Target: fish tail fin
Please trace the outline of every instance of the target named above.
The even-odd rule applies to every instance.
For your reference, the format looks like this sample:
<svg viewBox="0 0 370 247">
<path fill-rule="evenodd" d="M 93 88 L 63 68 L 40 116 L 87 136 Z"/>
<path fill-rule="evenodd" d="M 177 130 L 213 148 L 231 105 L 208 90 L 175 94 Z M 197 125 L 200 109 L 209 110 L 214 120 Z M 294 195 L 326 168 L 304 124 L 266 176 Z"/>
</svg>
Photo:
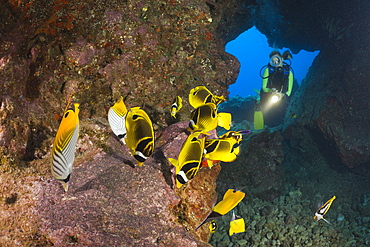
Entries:
<svg viewBox="0 0 370 247">
<path fill-rule="evenodd" d="M 69 186 L 68 182 L 60 181 L 61 182 L 63 187 L 66 193 L 67 191 L 68 193 Z"/>
<path fill-rule="evenodd" d="M 168 158 L 169 162 L 174 166 L 177 168 L 178 166 L 178 160 L 172 158 Z"/>
<path fill-rule="evenodd" d="M 227 130 L 229 130 L 231 126 L 232 119 L 232 115 L 229 113 L 218 113 L 218 126 L 225 128 Z"/>
<path fill-rule="evenodd" d="M 333 226 L 330 222 L 323 217 L 322 216 L 322 220 L 323 220 L 330 225 Z"/>
</svg>

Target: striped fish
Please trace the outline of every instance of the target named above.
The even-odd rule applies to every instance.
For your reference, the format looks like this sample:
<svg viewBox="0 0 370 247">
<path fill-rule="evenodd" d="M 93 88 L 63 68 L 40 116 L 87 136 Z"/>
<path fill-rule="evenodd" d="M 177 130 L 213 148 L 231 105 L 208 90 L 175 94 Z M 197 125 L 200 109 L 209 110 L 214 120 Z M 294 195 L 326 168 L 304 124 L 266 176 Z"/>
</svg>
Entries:
<svg viewBox="0 0 370 247">
<path fill-rule="evenodd" d="M 195 228 L 195 231 L 204 224 L 209 221 L 216 218 L 221 217 L 226 214 L 238 205 L 241 200 L 245 197 L 245 193 L 241 191 L 233 189 L 228 189 L 224 195 L 222 200 L 214 206 L 211 212 L 203 221 L 199 226 Z"/>
<path fill-rule="evenodd" d="M 333 202 L 336 198 L 336 196 L 333 196 L 332 198 L 328 200 L 325 204 L 321 206 L 315 214 L 314 219 L 316 221 L 320 221 L 318 220 L 322 219 L 329 224 L 332 225 L 331 223 L 324 218 L 324 215 L 327 213 Z"/>
<path fill-rule="evenodd" d="M 217 139 L 206 139 L 205 144 L 204 153 L 204 157 L 208 166 L 211 167 L 214 165 L 215 161 L 232 162 L 236 159 L 240 152 L 240 143 L 242 140 L 242 135 L 251 132 L 248 130 L 243 130 L 238 132 L 236 131 L 230 131 L 224 134 Z"/>
<path fill-rule="evenodd" d="M 176 167 L 176 184 L 177 188 L 180 188 L 195 176 L 199 170 L 203 155 L 204 149 L 205 137 L 199 138 L 197 137 L 202 133 L 198 132 L 193 132 L 195 133 L 190 134 L 187 138 L 183 144 L 179 155 L 178 160 L 172 158 L 168 158 L 171 164 Z"/>
<path fill-rule="evenodd" d="M 127 133 L 126 126 L 126 118 L 128 110 L 127 109 L 124 103 L 122 95 L 119 100 L 109 109 L 108 114 L 108 121 L 112 130 L 115 135 L 119 137 L 122 142 L 125 143 L 125 139 L 124 139 Z"/>
<path fill-rule="evenodd" d="M 68 108 L 64 113 L 63 118 L 61 122 L 55 138 L 52 150 L 52 173 L 55 178 L 62 183 L 65 191 L 68 191 L 68 181 L 69 181 L 75 156 L 75 148 L 79 133 L 79 103 L 74 103 L 72 107 Z"/>
<path fill-rule="evenodd" d="M 183 101 L 181 97 L 180 96 L 176 96 L 175 100 L 174 101 L 171 106 L 170 113 L 173 118 L 177 118 L 176 117 L 177 112 L 181 109 L 183 105 L 182 106 L 182 101 Z"/>
<path fill-rule="evenodd" d="M 226 100 L 225 99 L 224 96 L 217 96 L 213 94 L 204 86 L 198 86 L 190 90 L 189 97 L 189 101 L 190 105 L 194 108 L 198 108 L 198 107 L 207 103 L 214 103 L 216 106 Z"/>
<path fill-rule="evenodd" d="M 207 103 L 200 106 L 192 111 L 190 117 L 189 126 L 188 131 L 200 131 L 204 133 L 212 130 L 219 126 L 229 130 L 231 126 L 231 122 L 232 116 L 230 113 L 217 113 L 217 106 L 213 103 Z"/>
<path fill-rule="evenodd" d="M 126 121 L 125 126 L 126 124 L 127 134 L 125 140 L 127 146 L 138 163 L 139 166 L 142 166 L 146 159 L 153 153 L 154 149 L 154 132 L 152 123 L 149 117 L 146 112 L 138 107 L 133 107 L 127 114 Z"/>
</svg>

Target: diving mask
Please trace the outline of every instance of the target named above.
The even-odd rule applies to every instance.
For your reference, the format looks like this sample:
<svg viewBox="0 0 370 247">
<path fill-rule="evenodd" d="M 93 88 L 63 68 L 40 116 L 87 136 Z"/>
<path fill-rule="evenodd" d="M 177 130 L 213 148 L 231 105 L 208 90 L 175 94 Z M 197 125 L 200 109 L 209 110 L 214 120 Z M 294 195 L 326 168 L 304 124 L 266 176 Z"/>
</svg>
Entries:
<svg viewBox="0 0 370 247">
<path fill-rule="evenodd" d="M 282 57 L 278 55 L 275 55 L 271 57 L 270 60 L 270 65 L 274 67 L 281 67 L 283 65 L 283 61 Z"/>
</svg>

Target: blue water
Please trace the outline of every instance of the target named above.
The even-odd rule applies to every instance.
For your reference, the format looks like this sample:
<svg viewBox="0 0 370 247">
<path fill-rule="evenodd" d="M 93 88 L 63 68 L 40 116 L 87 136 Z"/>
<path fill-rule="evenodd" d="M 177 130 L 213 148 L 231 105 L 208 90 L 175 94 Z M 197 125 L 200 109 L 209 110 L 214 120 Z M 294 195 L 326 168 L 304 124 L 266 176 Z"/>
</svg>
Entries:
<svg viewBox="0 0 370 247">
<path fill-rule="evenodd" d="M 236 83 L 229 87 L 230 97 L 238 95 L 245 97 L 256 94 L 253 89 L 260 89 L 261 87 L 262 80 L 260 76 L 260 69 L 269 62 L 269 55 L 273 48 L 268 46 L 267 38 L 254 27 L 239 35 L 235 40 L 229 42 L 226 46 L 226 52 L 227 52 L 237 57 L 241 64 L 240 72 L 238 77 Z M 319 51 L 309 52 L 302 50 L 297 54 L 293 54 L 292 65 L 295 77 L 298 81 L 299 85 L 304 78 L 315 57 L 316 57 Z M 287 49 L 284 48 L 279 50 L 281 53 Z"/>
</svg>

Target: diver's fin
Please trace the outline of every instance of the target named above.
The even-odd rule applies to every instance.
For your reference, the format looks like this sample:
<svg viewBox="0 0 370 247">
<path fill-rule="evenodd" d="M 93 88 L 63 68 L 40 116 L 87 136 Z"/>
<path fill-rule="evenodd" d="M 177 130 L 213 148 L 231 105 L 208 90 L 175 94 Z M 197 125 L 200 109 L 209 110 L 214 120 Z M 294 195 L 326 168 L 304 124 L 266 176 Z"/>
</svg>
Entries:
<svg viewBox="0 0 370 247">
<path fill-rule="evenodd" d="M 264 119 L 262 111 L 260 109 L 256 109 L 254 113 L 254 128 L 257 129 L 263 129 L 264 127 Z"/>
</svg>

